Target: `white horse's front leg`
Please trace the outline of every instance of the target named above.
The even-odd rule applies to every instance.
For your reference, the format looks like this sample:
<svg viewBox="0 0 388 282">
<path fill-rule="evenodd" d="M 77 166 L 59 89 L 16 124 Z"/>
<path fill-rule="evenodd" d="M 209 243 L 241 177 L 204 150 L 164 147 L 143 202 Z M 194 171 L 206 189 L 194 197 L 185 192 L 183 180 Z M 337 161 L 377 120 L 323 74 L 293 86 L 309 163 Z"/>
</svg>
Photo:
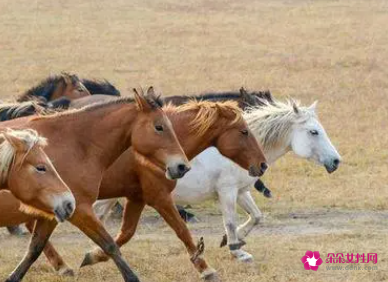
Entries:
<svg viewBox="0 0 388 282">
<path fill-rule="evenodd" d="M 245 251 L 241 250 L 242 245 L 238 238 L 237 230 L 236 217 L 236 211 L 237 191 L 231 189 L 226 193 L 219 193 L 219 199 L 223 216 L 224 223 L 229 249 L 233 257 L 234 257 L 239 261 L 247 262 L 252 260 L 253 256 Z"/>
<path fill-rule="evenodd" d="M 238 197 L 237 201 L 240 207 L 248 214 L 249 214 L 249 219 L 243 224 L 237 228 L 237 231 L 239 240 L 243 240 L 253 229 L 256 225 L 257 226 L 262 218 L 262 214 L 258 207 L 257 206 L 250 192 L 251 191 L 244 191 L 244 192 L 238 195 Z"/>
</svg>

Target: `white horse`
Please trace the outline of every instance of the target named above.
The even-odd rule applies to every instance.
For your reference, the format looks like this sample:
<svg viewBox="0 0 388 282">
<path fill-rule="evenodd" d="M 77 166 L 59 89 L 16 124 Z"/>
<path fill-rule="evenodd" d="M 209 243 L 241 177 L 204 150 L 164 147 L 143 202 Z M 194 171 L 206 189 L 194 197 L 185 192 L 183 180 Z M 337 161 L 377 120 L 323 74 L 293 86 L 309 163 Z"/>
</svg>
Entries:
<svg viewBox="0 0 388 282">
<path fill-rule="evenodd" d="M 243 240 L 261 220 L 262 214 L 251 196 L 250 189 L 256 181 L 257 177 L 249 177 L 248 172 L 220 154 L 216 148 L 208 148 L 191 161 L 191 170 L 183 178 L 178 180 L 173 196 L 177 204 L 193 204 L 202 202 L 209 199 L 218 199 L 221 207 L 229 248 L 232 255 L 240 261 L 249 261 L 253 259 L 252 255 L 242 250 Z M 317 102 L 308 107 L 301 107 L 293 102 L 283 103 L 275 101 L 264 106 L 250 109 L 243 115 L 252 132 L 262 145 L 269 165 L 290 151 L 303 158 L 309 159 L 324 166 L 330 174 L 338 168 L 341 158 L 329 139 L 315 112 Z M 100 200 L 95 205 L 96 212 L 103 218 L 118 199 Z M 249 219 L 242 225 L 237 226 L 236 204 L 237 204 L 249 215 Z"/>
</svg>

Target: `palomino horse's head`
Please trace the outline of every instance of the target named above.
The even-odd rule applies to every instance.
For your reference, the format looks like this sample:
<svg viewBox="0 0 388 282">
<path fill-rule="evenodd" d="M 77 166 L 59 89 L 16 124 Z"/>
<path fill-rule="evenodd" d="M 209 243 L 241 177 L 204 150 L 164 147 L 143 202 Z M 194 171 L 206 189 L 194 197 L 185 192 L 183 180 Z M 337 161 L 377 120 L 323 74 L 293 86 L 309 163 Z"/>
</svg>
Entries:
<svg viewBox="0 0 388 282">
<path fill-rule="evenodd" d="M 61 75 L 61 79 L 55 89 L 50 98 L 51 101 L 57 99 L 61 97 L 65 97 L 69 99 L 70 100 L 72 100 L 80 98 L 91 95 L 87 88 L 83 85 L 79 78 L 75 75 L 71 75 L 66 73 L 62 73 Z"/>
<path fill-rule="evenodd" d="M 294 114 L 297 118 L 297 122 L 294 124 L 293 131 L 291 135 L 291 148 L 296 154 L 304 158 L 311 159 L 325 166 L 326 170 L 330 173 L 334 172 L 339 166 L 341 159 L 340 155 L 332 144 L 325 130 L 319 121 L 315 112 L 316 108 L 317 102 L 313 103 L 310 107 L 305 108 L 301 108 L 294 102 L 292 102 Z"/>
<path fill-rule="evenodd" d="M 149 87 L 146 96 L 138 92 L 134 88 L 134 95 L 139 112 L 132 134 L 132 145 L 136 152 L 139 153 L 152 163 L 161 169 L 165 170 L 165 174 L 168 179 L 175 179 L 183 177 L 190 169 L 189 162 L 177 138 L 170 121 L 162 109 L 162 103 L 160 99 L 155 96 L 153 88 Z"/>
<path fill-rule="evenodd" d="M 9 130 L 0 134 L 2 141 L 0 145 L 0 178 L 1 186 L 11 191 L 13 195 L 21 201 L 20 210 L 26 213 L 46 217 L 50 219 L 55 217 L 57 221 L 62 222 L 73 214 L 75 207 L 75 199 L 69 188 L 60 177 L 43 149 L 46 144 L 46 139 L 41 137 L 34 130 Z"/>
</svg>

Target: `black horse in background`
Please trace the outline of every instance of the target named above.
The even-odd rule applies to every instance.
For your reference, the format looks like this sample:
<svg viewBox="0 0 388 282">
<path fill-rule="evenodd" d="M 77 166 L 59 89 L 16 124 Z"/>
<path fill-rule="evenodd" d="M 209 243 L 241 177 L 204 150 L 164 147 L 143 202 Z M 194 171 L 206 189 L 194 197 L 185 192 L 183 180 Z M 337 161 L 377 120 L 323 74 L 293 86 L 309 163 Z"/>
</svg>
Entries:
<svg viewBox="0 0 388 282">
<path fill-rule="evenodd" d="M 63 72 L 62 74 L 48 77 L 35 86 L 29 89 L 22 94 L 16 97 L 16 103 L 4 103 L 0 104 L 0 121 L 4 121 L 26 116 L 52 111 L 67 110 L 72 100 L 78 97 L 84 97 L 88 95 L 101 94 L 113 96 L 120 96 L 120 91 L 107 80 L 102 80 L 80 79 L 75 75 L 71 75 Z M 26 234 L 20 226 L 9 226 L 7 228 L 10 234 L 15 235 L 21 235 Z"/>
</svg>

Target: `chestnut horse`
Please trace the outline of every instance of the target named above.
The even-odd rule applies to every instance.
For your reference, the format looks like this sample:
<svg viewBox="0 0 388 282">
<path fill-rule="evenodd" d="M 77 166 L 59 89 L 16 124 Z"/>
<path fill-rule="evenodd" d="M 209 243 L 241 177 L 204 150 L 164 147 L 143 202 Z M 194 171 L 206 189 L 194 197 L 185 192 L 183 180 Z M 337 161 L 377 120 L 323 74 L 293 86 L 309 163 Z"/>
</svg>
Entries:
<svg viewBox="0 0 388 282">
<path fill-rule="evenodd" d="M 47 144 L 46 139 L 38 135 L 36 131 L 32 130 L 12 130 L 8 129 L 0 134 L 0 193 L 9 194 L 10 191 L 14 196 L 20 200 L 19 210 L 27 214 L 42 216 L 52 220 L 55 217 L 58 222 L 62 222 L 68 218 L 73 214 L 75 207 L 75 200 L 73 195 L 68 187 L 58 174 L 50 160 L 45 153 L 43 149 Z M 4 220 L 8 221 L 8 218 L 3 218 L 4 214 L 0 214 L 0 225 Z M 7 200 L 3 203 L 7 204 Z"/>
<path fill-rule="evenodd" d="M 93 212 L 92 206 L 98 195 L 99 187 L 103 173 L 123 152 L 131 146 L 140 155 L 144 156 L 148 164 L 169 178 L 175 179 L 183 176 L 189 169 L 188 161 L 177 139 L 170 122 L 161 107 L 161 101 L 154 96 L 153 89 L 149 88 L 146 96 L 135 92 L 136 104 L 131 98 L 121 99 L 116 101 L 94 105 L 80 110 L 69 111 L 53 115 L 33 118 L 22 118 L 1 123 L 1 127 L 32 128 L 49 139 L 50 143 L 45 151 L 55 164 L 58 171 L 73 192 L 77 205 L 73 215 L 69 220 L 98 245 L 113 259 L 126 282 L 135 282 L 139 281 L 122 257 L 118 247 Z M 26 256 L 6 281 L 20 281 L 24 276 L 34 261 L 38 258 L 57 223 L 46 219 L 38 219 L 35 225 L 33 236 Z"/>
<path fill-rule="evenodd" d="M 117 244 L 120 246 L 127 242 L 133 236 L 143 209 L 146 204 L 156 209 L 173 229 L 185 245 L 195 267 L 206 280 L 217 279 L 215 271 L 208 266 L 195 244 L 187 227 L 175 207 L 170 194 L 174 188 L 177 182 L 166 181 L 162 178 L 159 170 L 152 168 L 144 158 L 131 148 L 124 153 L 108 170 L 104 175 L 100 188 L 99 198 L 103 199 L 115 197 L 128 197 L 121 231 L 116 240 Z M 249 171 L 251 175 L 261 176 L 267 168 L 264 155 L 256 140 L 250 132 L 241 115 L 241 111 L 234 102 L 216 103 L 194 101 L 179 107 L 169 105 L 165 110 L 173 125 L 179 139 L 188 157 L 193 158 L 202 151 L 211 146 L 216 146 L 221 153 Z M 92 264 L 109 259 L 99 249 L 85 255 L 83 266 Z M 62 260 L 52 246 L 47 245 L 45 252 L 49 259 L 54 265 L 63 264 Z"/>
</svg>

